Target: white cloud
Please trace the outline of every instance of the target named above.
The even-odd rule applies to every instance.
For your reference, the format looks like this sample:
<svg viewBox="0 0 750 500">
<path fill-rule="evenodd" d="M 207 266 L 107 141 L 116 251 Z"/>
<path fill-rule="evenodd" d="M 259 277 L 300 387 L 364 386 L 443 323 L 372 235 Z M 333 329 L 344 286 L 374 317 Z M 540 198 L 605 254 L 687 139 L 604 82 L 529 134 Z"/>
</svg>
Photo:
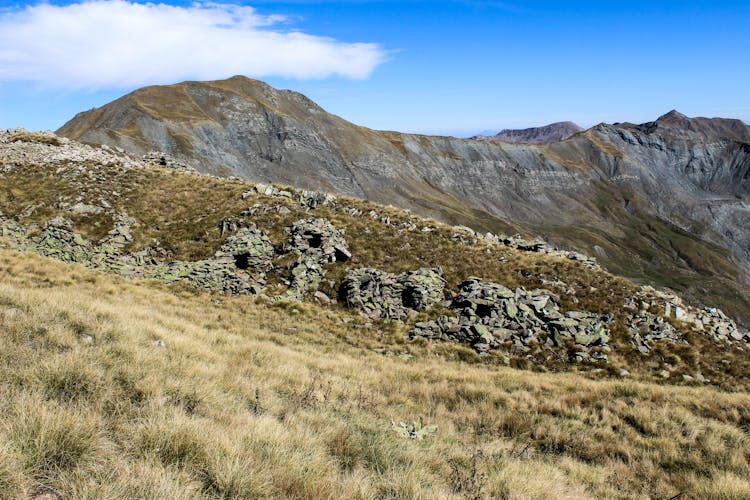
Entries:
<svg viewBox="0 0 750 500">
<path fill-rule="evenodd" d="M 312 79 L 336 76 L 358 79 L 366 78 L 385 58 L 385 52 L 379 45 L 370 43 L 345 43 L 329 38 L 282 30 L 284 17 L 259 15 L 252 7 L 212 3 L 196 3 L 186 7 L 152 3 L 142 4 L 121 0 L 97 0 L 60 6 L 45 4 L 28 6 L 21 10 L 0 11 L 0 81 L 28 81 L 56 87 L 92 88 L 121 88 L 189 79 L 217 79 L 239 74 L 256 77 L 278 76 L 302 79 Z"/>
</svg>

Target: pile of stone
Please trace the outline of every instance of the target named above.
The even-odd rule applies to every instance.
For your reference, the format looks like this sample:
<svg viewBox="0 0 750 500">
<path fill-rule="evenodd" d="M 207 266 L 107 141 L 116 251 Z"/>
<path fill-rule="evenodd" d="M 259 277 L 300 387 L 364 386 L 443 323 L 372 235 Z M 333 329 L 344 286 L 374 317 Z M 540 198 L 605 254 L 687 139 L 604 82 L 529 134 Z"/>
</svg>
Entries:
<svg viewBox="0 0 750 500">
<path fill-rule="evenodd" d="M 230 236 L 215 254 L 213 260 L 233 264 L 238 269 L 265 273 L 271 269 L 274 255 L 274 248 L 267 235 L 254 226 L 242 228 L 234 235 Z"/>
<path fill-rule="evenodd" d="M 750 348 L 750 332 L 740 328 L 735 321 L 725 315 L 719 308 L 700 308 L 692 307 L 683 303 L 682 299 L 671 293 L 656 290 L 649 286 L 642 286 L 635 297 L 625 299 L 624 307 L 634 310 L 639 309 L 638 313 L 629 318 L 634 345 L 638 350 L 647 354 L 648 350 L 642 348 L 636 339 L 638 334 L 642 335 L 642 326 L 650 322 L 658 328 L 667 328 L 661 326 L 666 318 L 678 321 L 696 333 L 720 342 L 728 342 L 742 348 Z M 658 320 L 645 317 L 649 309 L 657 309 L 663 311 Z M 657 335 L 653 340 L 662 340 Z M 667 335 L 667 340 L 674 340 Z"/>
<path fill-rule="evenodd" d="M 264 283 L 260 280 L 247 273 L 238 273 L 235 267 L 226 262 L 209 259 L 195 262 L 175 261 L 155 266 L 150 269 L 146 270 L 145 276 L 169 282 L 184 281 L 196 287 L 215 292 L 232 295 L 243 294 L 258 294 L 262 292 Z"/>
<path fill-rule="evenodd" d="M 685 341 L 680 333 L 668 322 L 663 317 L 650 313 L 644 309 L 635 314 L 628 316 L 627 325 L 631 335 L 631 346 L 643 354 L 649 354 L 653 346 L 653 342 L 668 341 L 675 343 L 685 343 Z"/>
<path fill-rule="evenodd" d="M 79 234 L 74 231 L 72 223 L 69 219 L 62 217 L 58 217 L 46 222 L 43 226 L 39 237 L 36 243 L 36 248 L 39 254 L 57 259 L 66 262 L 86 263 L 91 261 L 94 256 L 94 247 L 92 243 Z"/>
<path fill-rule="evenodd" d="M 12 246 L 21 248 L 25 247 L 27 239 L 26 234 L 26 229 L 16 221 L 7 217 L 0 211 L 0 237 L 10 242 Z"/>
<path fill-rule="evenodd" d="M 229 294 L 259 294 L 266 284 L 265 275 L 272 267 L 274 248 L 267 236 L 255 227 L 242 229 L 226 240 L 225 244 L 209 259 L 192 262 L 180 261 L 164 262 L 155 258 L 146 250 L 132 255 L 122 252 L 122 248 L 133 239 L 129 229 L 136 221 L 125 214 L 116 214 L 115 228 L 96 245 L 74 231 L 71 221 L 60 216 L 44 224 L 39 237 L 28 243 L 37 253 L 67 262 L 73 262 L 118 273 L 129 277 L 152 278 L 169 282 L 184 281 L 206 290 Z M 1 224 L 10 231 L 14 226 L 9 222 Z"/>
<path fill-rule="evenodd" d="M 283 249 L 295 256 L 295 263 L 292 268 L 288 294 L 290 298 L 300 299 L 309 292 L 317 290 L 326 272 L 324 265 L 332 262 L 349 260 L 352 256 L 348 249 L 348 245 L 341 232 L 332 225 L 328 220 L 320 218 L 298 220 L 291 227 L 287 228 L 288 240 Z"/>
<path fill-rule="evenodd" d="M 403 320 L 412 313 L 429 309 L 443 300 L 445 281 L 438 270 L 424 268 L 398 275 L 371 268 L 359 268 L 348 272 L 342 282 L 339 293 L 343 302 L 349 307 L 358 309 L 364 316 L 375 319 Z"/>
<path fill-rule="evenodd" d="M 252 188 L 256 193 L 267 196 L 292 199 L 297 201 L 300 205 L 309 209 L 314 209 L 323 206 L 334 206 L 336 202 L 336 197 L 332 194 L 316 191 L 289 188 L 281 190 L 271 185 L 262 183 L 258 183 Z M 253 192 L 246 192 L 242 195 L 245 199 L 251 196 Z"/>
<path fill-rule="evenodd" d="M 166 153 L 157 151 L 152 151 L 145 154 L 142 158 L 144 162 L 151 165 L 160 166 L 177 169 L 190 172 L 197 172 L 194 168 L 188 164 Z"/>
<path fill-rule="evenodd" d="M 725 315 L 720 309 L 714 308 L 706 308 L 698 310 L 694 323 L 697 329 L 721 341 L 738 341 L 750 345 L 750 331 L 740 329 L 735 321 Z"/>
<path fill-rule="evenodd" d="M 291 227 L 287 228 L 288 241 L 284 249 L 302 256 L 313 256 L 323 263 L 349 260 L 352 256 L 348 249 L 348 245 L 341 232 L 331 224 L 328 220 L 320 218 L 311 218 L 297 221 Z"/>
<path fill-rule="evenodd" d="M 528 252 L 542 252 L 556 250 L 552 247 L 547 245 L 544 241 L 536 240 L 530 241 L 523 238 L 519 235 L 512 236 L 501 236 L 500 241 L 506 246 Z"/>
<path fill-rule="evenodd" d="M 240 229 L 237 234 L 230 237 L 211 259 L 192 262 L 176 261 L 156 266 L 149 274 L 153 277 L 167 281 L 185 281 L 195 286 L 208 290 L 228 294 L 260 294 L 266 284 L 265 275 L 272 267 L 274 249 L 268 237 L 256 227 L 249 227 Z"/>
<path fill-rule="evenodd" d="M 122 249 L 133 241 L 132 228 L 136 220 L 125 213 L 119 213 L 119 212 L 114 215 L 114 227 L 105 237 L 100 240 L 100 244 L 108 244 L 118 249 Z"/>
<path fill-rule="evenodd" d="M 554 293 L 543 289 L 527 290 L 520 288 L 513 291 L 498 283 L 486 282 L 478 278 L 469 278 L 461 284 L 459 292 L 450 305 L 456 317 L 442 316 L 436 321 L 417 323 L 410 335 L 458 342 L 468 344 L 481 353 L 501 347 L 507 347 L 523 353 L 529 352 L 535 347 L 554 349 L 569 349 L 571 360 L 581 362 L 593 360 L 607 360 L 609 334 L 607 325 L 612 319 L 612 315 L 600 316 L 592 313 L 576 311 L 562 312 L 559 307 L 559 299 Z"/>
<path fill-rule="evenodd" d="M 304 190 L 298 190 L 294 192 L 294 198 L 298 201 L 301 206 L 311 209 L 314 209 L 323 206 L 331 206 L 335 205 L 336 199 L 334 195 L 327 193 Z"/>
<path fill-rule="evenodd" d="M 588 268 L 600 271 L 601 267 L 598 263 L 596 258 L 578 252 L 560 249 L 538 239 L 532 240 L 528 240 L 517 234 L 512 236 L 500 235 L 489 232 L 484 234 L 478 233 L 466 226 L 454 226 L 452 238 L 460 241 L 465 244 L 475 244 L 478 238 L 488 242 L 501 245 L 521 251 L 533 253 L 544 253 L 550 255 L 578 261 Z"/>
</svg>

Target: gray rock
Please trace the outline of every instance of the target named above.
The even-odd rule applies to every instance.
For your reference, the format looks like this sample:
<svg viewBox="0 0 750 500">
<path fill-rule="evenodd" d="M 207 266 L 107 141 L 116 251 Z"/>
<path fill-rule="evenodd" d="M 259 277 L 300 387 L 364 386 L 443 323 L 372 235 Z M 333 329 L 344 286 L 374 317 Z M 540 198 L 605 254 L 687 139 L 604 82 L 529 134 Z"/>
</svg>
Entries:
<svg viewBox="0 0 750 500">
<path fill-rule="evenodd" d="M 287 294 L 287 298 L 301 299 L 308 293 L 317 290 L 326 273 L 324 266 L 329 263 L 349 260 L 352 256 L 342 232 L 335 228 L 328 220 L 319 218 L 299 220 L 287 229 L 288 239 L 284 246 L 284 250 L 296 256 L 296 263 L 291 270 L 290 285 Z"/>
<path fill-rule="evenodd" d="M 587 354 L 592 348 L 607 348 L 609 337 L 607 324 L 611 317 L 602 318 L 592 313 L 573 311 L 563 314 L 559 309 L 557 295 L 547 290 L 539 289 L 528 291 L 520 288 L 514 291 L 498 283 L 486 282 L 478 278 L 469 278 L 460 285 L 459 292 L 450 305 L 456 317 L 441 317 L 436 324 L 417 324 L 409 335 L 454 341 L 468 344 L 479 350 L 485 351 L 509 345 L 514 349 L 527 352 L 531 346 L 543 345 L 551 349 L 565 350 L 574 343 L 579 349 L 571 353 L 570 360 L 576 362 L 588 362 L 594 360 L 606 361 L 606 354 L 599 352 Z"/>
<path fill-rule="evenodd" d="M 358 309 L 364 315 L 369 317 L 396 320 L 402 320 L 407 317 L 410 311 L 422 311 L 434 306 L 442 301 L 445 282 L 438 271 L 425 268 L 397 275 L 371 268 L 360 268 L 349 271 L 344 278 L 340 287 L 340 295 L 343 301 L 347 306 Z"/>
</svg>

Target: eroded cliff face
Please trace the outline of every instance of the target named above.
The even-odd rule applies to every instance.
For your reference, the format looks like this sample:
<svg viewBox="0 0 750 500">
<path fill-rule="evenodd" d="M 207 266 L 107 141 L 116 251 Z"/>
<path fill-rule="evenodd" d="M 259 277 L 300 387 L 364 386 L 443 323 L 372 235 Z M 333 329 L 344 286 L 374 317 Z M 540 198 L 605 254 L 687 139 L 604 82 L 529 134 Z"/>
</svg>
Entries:
<svg viewBox="0 0 750 500">
<path fill-rule="evenodd" d="M 166 152 L 202 171 L 260 181 L 286 183 L 306 188 L 333 191 L 409 208 L 416 212 L 482 230 L 528 232 L 597 256 L 602 263 L 614 271 L 668 286 L 707 303 L 718 305 L 748 321 L 750 304 L 750 130 L 737 120 L 690 119 L 674 111 L 649 124 L 599 125 L 563 141 L 548 145 L 512 144 L 375 131 L 352 124 L 327 112 L 299 93 L 276 90 L 260 82 L 236 76 L 226 81 L 182 84 L 141 89 L 106 106 L 80 114 L 60 129 L 59 134 L 82 141 L 105 144 L 139 155 L 155 150 Z"/>
</svg>

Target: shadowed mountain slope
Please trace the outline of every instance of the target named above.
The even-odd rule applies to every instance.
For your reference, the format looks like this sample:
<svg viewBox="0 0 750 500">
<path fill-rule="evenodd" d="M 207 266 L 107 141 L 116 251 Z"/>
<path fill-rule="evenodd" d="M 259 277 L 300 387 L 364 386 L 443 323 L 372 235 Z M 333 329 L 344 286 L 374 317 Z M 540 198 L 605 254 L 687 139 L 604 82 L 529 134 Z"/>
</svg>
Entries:
<svg viewBox="0 0 750 500">
<path fill-rule="evenodd" d="M 222 81 L 185 83 L 141 89 L 100 108 L 80 114 L 60 129 L 59 134 L 85 142 L 105 144 L 139 155 L 154 150 L 166 152 L 204 172 L 331 191 L 401 206 L 450 223 L 464 224 L 481 231 L 533 233 L 558 244 L 596 255 L 605 267 L 631 277 L 673 288 L 695 300 L 720 307 L 750 323 L 750 133 L 747 126 L 736 120 L 688 118 L 674 111 L 648 124 L 601 124 L 564 141 L 548 145 L 513 144 L 376 131 L 354 125 L 326 112 L 303 95 L 242 77 Z"/>
</svg>

